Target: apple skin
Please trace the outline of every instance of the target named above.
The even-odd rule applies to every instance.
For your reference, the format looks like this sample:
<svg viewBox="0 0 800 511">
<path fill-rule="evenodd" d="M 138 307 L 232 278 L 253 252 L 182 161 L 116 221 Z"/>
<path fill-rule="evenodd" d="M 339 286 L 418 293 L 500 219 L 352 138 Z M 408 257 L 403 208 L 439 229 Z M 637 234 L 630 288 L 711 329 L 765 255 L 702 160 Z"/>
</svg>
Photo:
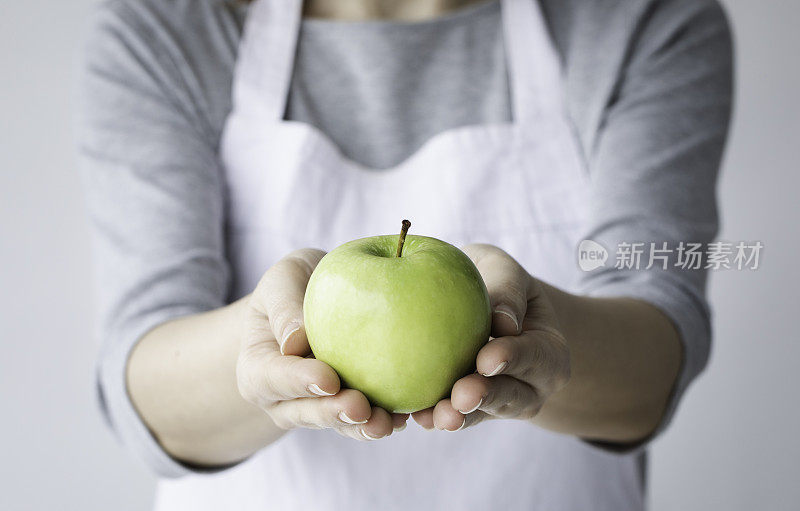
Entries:
<svg viewBox="0 0 800 511">
<path fill-rule="evenodd" d="M 484 281 L 472 261 L 459 249 L 438 239 L 413 235 L 407 235 L 401 257 L 396 257 L 398 235 L 389 235 L 359 239 L 344 244 L 324 256 L 310 277 L 304 301 L 305 328 L 314 356 L 336 370 L 345 386 L 359 390 L 375 405 L 395 413 L 409 413 L 430 407 L 447 396 L 457 380 L 474 370 L 477 353 L 488 340 L 491 326 L 490 302 Z"/>
</svg>

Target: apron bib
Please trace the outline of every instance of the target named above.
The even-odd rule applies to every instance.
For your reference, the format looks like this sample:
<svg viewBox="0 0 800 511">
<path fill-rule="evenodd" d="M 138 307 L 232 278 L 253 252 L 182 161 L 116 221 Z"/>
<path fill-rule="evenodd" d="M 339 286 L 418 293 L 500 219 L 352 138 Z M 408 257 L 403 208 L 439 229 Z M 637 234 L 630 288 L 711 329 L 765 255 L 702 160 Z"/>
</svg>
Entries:
<svg viewBox="0 0 800 511">
<path fill-rule="evenodd" d="M 491 243 L 504 249 L 535 276 L 567 290 L 573 289 L 579 275 L 574 255 L 587 216 L 589 178 L 563 102 L 560 62 L 536 0 L 502 0 L 502 14 L 514 120 L 504 124 L 466 126 L 441 132 L 400 165 L 387 169 L 370 169 L 346 158 L 324 134 L 309 124 L 283 120 L 291 79 L 302 8 L 302 0 L 258 0 L 250 8 L 234 77 L 234 107 L 226 123 L 220 150 L 229 193 L 228 238 L 234 299 L 252 291 L 262 274 L 289 251 L 304 247 L 330 249 L 355 238 L 396 232 L 403 217 L 413 221 L 413 233 L 439 238 L 457 246 L 473 242 Z M 627 511 L 644 509 L 638 457 L 607 454 L 569 436 L 558 435 L 519 421 L 490 421 L 461 432 L 425 431 L 410 420 L 408 429 L 382 441 L 360 443 L 327 431 L 295 430 L 235 468 L 219 473 L 159 482 L 157 510 L 333 510 L 462 509 Z"/>
</svg>

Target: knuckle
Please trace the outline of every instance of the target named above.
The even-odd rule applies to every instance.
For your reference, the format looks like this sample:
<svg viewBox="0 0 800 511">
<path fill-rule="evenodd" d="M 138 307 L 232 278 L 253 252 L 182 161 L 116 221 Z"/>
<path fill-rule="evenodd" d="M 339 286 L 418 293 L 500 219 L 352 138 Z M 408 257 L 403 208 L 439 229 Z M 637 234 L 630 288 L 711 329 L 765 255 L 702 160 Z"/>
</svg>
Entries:
<svg viewBox="0 0 800 511">
<path fill-rule="evenodd" d="M 274 424 L 279 428 L 283 430 L 290 430 L 295 426 L 294 422 L 289 419 L 286 414 L 278 410 L 272 408 L 267 410 L 267 412 Z"/>
<path fill-rule="evenodd" d="M 307 281 L 316 266 L 325 253 L 321 250 L 305 248 L 293 251 L 285 256 L 270 267 L 262 276 L 258 284 L 249 299 L 251 308 L 265 312 L 271 322 L 289 321 L 293 312 L 291 307 L 286 307 L 286 292 L 294 289 L 293 284 L 302 281 Z"/>
<path fill-rule="evenodd" d="M 297 272 L 296 266 L 291 258 L 285 257 L 277 262 L 266 271 L 257 285 L 255 296 L 259 302 L 270 308 L 275 306 L 276 303 L 280 303 L 279 296 L 287 281 L 291 280 Z"/>
<path fill-rule="evenodd" d="M 526 290 L 522 287 L 521 279 L 515 277 L 508 286 L 506 291 L 506 295 L 512 306 L 516 306 L 523 315 L 525 314 L 527 307 L 527 301 Z"/>
<path fill-rule="evenodd" d="M 291 379 L 292 371 L 286 371 L 286 358 L 281 356 L 274 359 L 272 364 L 263 372 L 263 376 L 265 383 L 265 388 L 278 397 L 282 394 L 281 389 L 288 387 L 292 387 L 294 383 Z"/>
<path fill-rule="evenodd" d="M 540 386 L 549 392 L 553 392 L 562 388 L 568 383 L 571 375 L 571 362 L 569 349 L 560 335 L 552 332 L 547 332 L 545 337 L 541 343 L 537 343 L 534 366 L 538 371 L 542 378 L 542 382 Z"/>
<path fill-rule="evenodd" d="M 282 261 L 286 264 L 290 266 L 290 270 L 299 272 L 302 275 L 310 276 L 316 265 L 324 254 L 321 250 L 305 248 L 296 250 L 287 255 Z"/>
<path fill-rule="evenodd" d="M 571 354 L 569 349 L 564 343 L 557 351 L 557 363 L 559 370 L 557 372 L 563 381 L 564 385 L 571 378 Z"/>
<path fill-rule="evenodd" d="M 520 411 L 518 418 L 522 419 L 526 419 L 530 420 L 536 417 L 540 411 L 542 406 L 541 402 L 538 400 L 534 400 L 525 405 Z"/>
<path fill-rule="evenodd" d="M 490 252 L 493 248 L 493 246 L 489 244 L 481 243 L 471 243 L 464 246 L 463 250 L 468 256 L 474 260 L 482 258 L 486 254 Z"/>
<path fill-rule="evenodd" d="M 505 251 L 494 245 L 483 243 L 472 243 L 464 247 L 463 250 L 476 266 L 481 267 L 488 267 L 495 263 L 497 259 L 510 258 L 510 257 Z"/>
<path fill-rule="evenodd" d="M 487 257 L 507 257 L 508 255 L 505 251 L 495 245 L 486 243 L 475 244 L 483 254 Z"/>
<path fill-rule="evenodd" d="M 284 303 L 279 300 L 275 300 L 270 306 L 269 321 L 275 330 L 275 334 L 281 343 L 282 339 L 283 330 L 288 323 L 292 320 L 293 313 Z"/>
<path fill-rule="evenodd" d="M 519 266 L 517 262 L 506 252 L 500 248 L 490 245 L 484 252 L 483 256 L 485 263 L 495 265 L 506 270 L 510 269 L 509 262 L 517 266 Z"/>
<path fill-rule="evenodd" d="M 515 385 L 512 385 L 501 394 L 493 395 L 490 405 L 497 415 L 505 417 L 514 417 L 518 415 L 521 407 L 519 387 Z"/>
<path fill-rule="evenodd" d="M 537 371 L 541 370 L 542 366 L 546 361 L 543 348 L 541 342 L 535 339 L 533 341 L 528 343 L 526 347 L 530 361 L 530 365 L 533 371 Z"/>
<path fill-rule="evenodd" d="M 285 360 L 285 364 L 283 372 L 284 376 L 284 382 L 291 390 L 295 395 L 303 395 L 307 394 L 307 385 L 308 379 L 305 372 L 301 366 L 300 363 L 302 359 L 296 359 L 288 357 L 283 357 Z"/>
<path fill-rule="evenodd" d="M 246 299 L 246 305 L 248 310 L 258 312 L 260 308 L 259 299 L 256 292 L 250 294 Z"/>
<path fill-rule="evenodd" d="M 263 398 L 258 389 L 258 385 L 254 380 L 253 371 L 241 370 L 241 364 L 239 364 L 237 368 L 237 384 L 238 390 L 243 399 L 252 404 L 259 406 L 263 406 Z"/>
<path fill-rule="evenodd" d="M 562 389 L 567 386 L 571 378 L 570 371 L 568 367 L 565 371 L 560 373 L 554 378 L 553 387 L 554 392 Z"/>
<path fill-rule="evenodd" d="M 297 385 L 299 379 L 291 369 L 293 358 L 280 355 L 276 355 L 269 358 L 255 373 L 254 377 L 260 381 L 260 386 L 268 399 L 278 400 L 293 392 Z"/>
<path fill-rule="evenodd" d="M 565 387 L 569 382 L 571 378 L 571 365 L 568 353 L 557 365 L 553 378 L 553 391 L 559 390 Z"/>
<path fill-rule="evenodd" d="M 349 427 L 342 427 L 336 428 L 337 433 L 343 436 L 359 442 L 366 442 L 367 440 L 361 434 L 359 430 L 351 426 Z"/>
<path fill-rule="evenodd" d="M 243 382 L 241 378 L 238 381 L 238 390 L 243 399 L 249 403 L 256 404 L 257 398 L 257 393 L 253 391 L 251 386 Z"/>
<path fill-rule="evenodd" d="M 542 405 L 540 397 L 536 390 L 528 391 L 524 391 L 520 388 L 518 388 L 515 397 L 513 401 L 514 405 L 514 417 L 520 419 L 532 419 L 537 415 Z"/>
<path fill-rule="evenodd" d="M 271 288 L 282 279 L 291 268 L 291 261 L 284 257 L 276 262 L 270 267 L 266 271 L 261 279 L 259 287 L 267 289 L 267 290 Z"/>
<path fill-rule="evenodd" d="M 304 406 L 299 408 L 295 422 L 299 426 L 308 429 L 319 429 L 320 427 L 315 420 L 315 415 L 308 408 Z"/>
</svg>

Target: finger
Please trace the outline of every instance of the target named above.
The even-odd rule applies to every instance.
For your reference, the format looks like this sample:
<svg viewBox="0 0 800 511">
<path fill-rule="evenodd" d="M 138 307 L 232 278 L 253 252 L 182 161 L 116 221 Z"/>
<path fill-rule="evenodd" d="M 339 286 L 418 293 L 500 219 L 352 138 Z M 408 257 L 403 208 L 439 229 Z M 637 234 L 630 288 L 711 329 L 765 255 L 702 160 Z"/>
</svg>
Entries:
<svg viewBox="0 0 800 511">
<path fill-rule="evenodd" d="M 340 390 L 340 381 L 334 370 L 324 363 L 315 359 L 278 355 L 270 359 L 258 353 L 260 346 L 246 348 L 240 355 L 237 366 L 237 381 L 241 395 L 248 401 L 262 407 L 274 401 L 308 397 L 322 397 L 335 395 Z"/>
<path fill-rule="evenodd" d="M 322 361 L 312 358 L 306 358 L 290 355 L 281 355 L 277 354 L 270 359 L 262 370 L 265 390 L 272 400 L 283 400 L 301 397 L 318 397 L 331 396 L 340 391 L 340 380 L 335 370 Z"/>
<path fill-rule="evenodd" d="M 474 412 L 480 408 L 488 394 L 488 378 L 474 373 L 460 379 L 455 383 L 451 392 L 451 405 L 462 414 L 468 414 Z"/>
<path fill-rule="evenodd" d="M 428 408 L 411 414 L 414 420 L 421 426 L 426 430 L 430 430 L 434 428 L 433 413 L 433 408 Z"/>
<path fill-rule="evenodd" d="M 521 326 L 526 313 L 530 282 L 531 278 L 521 265 L 504 251 L 492 245 L 476 244 L 467 246 L 464 250 L 476 265 L 486 284 L 492 310 L 492 336 L 516 335 L 521 332 Z"/>
<path fill-rule="evenodd" d="M 278 427 L 289 429 L 296 427 L 315 429 L 328 428 L 346 428 L 350 426 L 366 424 L 372 413 L 369 402 L 361 392 L 351 389 L 344 389 L 334 396 L 317 398 L 304 398 L 275 402 L 267 410 L 270 416 Z"/>
<path fill-rule="evenodd" d="M 498 418 L 531 419 L 537 414 L 542 404 L 542 400 L 539 394 L 528 384 L 509 376 L 499 376 L 487 378 L 477 374 L 473 374 L 459 380 L 454 386 L 451 397 L 450 404 L 454 410 L 471 415 L 477 411 L 483 412 Z M 435 420 L 444 420 L 436 416 Z"/>
<path fill-rule="evenodd" d="M 433 422 L 436 429 L 448 431 L 457 431 L 463 428 L 466 424 L 466 416 L 457 411 L 452 407 L 450 399 L 445 399 L 438 402 L 433 409 Z"/>
<path fill-rule="evenodd" d="M 268 329 L 258 342 L 248 342 L 241 349 L 237 363 L 236 374 L 240 393 L 246 400 L 263 408 L 272 401 L 303 397 L 322 396 L 332 396 L 340 390 L 340 381 L 335 371 L 325 363 L 315 359 L 280 355 L 276 342 Z"/>
<path fill-rule="evenodd" d="M 410 416 L 409 414 L 404 414 L 392 413 L 392 424 L 394 432 L 398 432 L 403 430 L 407 427 L 407 422 Z"/>
<path fill-rule="evenodd" d="M 303 321 L 303 301 L 308 281 L 314 269 L 325 253 L 316 249 L 303 249 L 293 252 L 279 261 L 268 270 L 262 278 L 253 294 L 254 302 L 268 320 L 271 328 L 275 334 L 282 353 L 303 356 L 310 352 Z"/>
<path fill-rule="evenodd" d="M 345 425 L 336 427 L 335 430 L 342 435 L 360 441 L 370 441 L 379 439 L 391 435 L 393 431 L 392 424 L 393 419 L 391 415 L 383 409 L 373 406 L 371 418 L 364 425 Z"/>
<path fill-rule="evenodd" d="M 484 412 L 477 410 L 465 415 L 454 408 L 450 399 L 445 399 L 436 404 L 433 410 L 433 418 L 436 429 L 453 432 L 461 430 L 474 425 L 490 417 Z"/>
<path fill-rule="evenodd" d="M 373 440 L 385 437 L 391 435 L 393 431 L 393 420 L 390 414 L 382 408 L 372 406 L 370 419 L 361 428 L 361 434 L 368 440 Z"/>
<path fill-rule="evenodd" d="M 477 373 L 491 378 L 499 375 L 510 375 L 526 382 L 543 394 L 547 395 L 564 386 L 569 377 L 570 369 L 569 351 L 563 337 L 554 330 L 533 330 L 524 332 L 518 336 L 496 338 L 481 349 L 477 356 L 476 363 Z"/>
</svg>

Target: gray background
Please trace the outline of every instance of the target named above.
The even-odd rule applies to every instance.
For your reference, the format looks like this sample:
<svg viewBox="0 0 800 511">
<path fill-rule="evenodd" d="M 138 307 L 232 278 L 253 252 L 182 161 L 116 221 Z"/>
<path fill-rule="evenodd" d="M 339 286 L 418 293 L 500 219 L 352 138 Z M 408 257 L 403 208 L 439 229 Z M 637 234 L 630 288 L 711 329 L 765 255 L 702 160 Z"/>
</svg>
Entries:
<svg viewBox="0 0 800 511">
<path fill-rule="evenodd" d="M 71 119 L 75 62 L 87 14 L 95 0 L 5 0 L 0 3 L 0 317 L 0 442 L 3 461 L 0 467 L 0 510 L 54 509 L 117 510 L 147 509 L 152 501 L 153 478 L 119 449 L 93 409 L 92 362 L 96 349 L 90 332 L 89 255 L 82 200 L 73 154 Z M 724 223 L 723 240 L 761 240 L 765 247 L 758 271 L 723 271 L 712 275 L 711 290 L 716 332 L 711 366 L 688 394 L 671 429 L 655 443 L 652 453 L 650 505 L 654 511 L 796 509 L 800 500 L 800 418 L 797 369 L 800 347 L 795 327 L 800 250 L 797 238 L 800 143 L 800 35 L 800 5 L 794 0 L 726 0 L 735 30 L 738 53 L 738 105 L 720 188 Z"/>
</svg>

